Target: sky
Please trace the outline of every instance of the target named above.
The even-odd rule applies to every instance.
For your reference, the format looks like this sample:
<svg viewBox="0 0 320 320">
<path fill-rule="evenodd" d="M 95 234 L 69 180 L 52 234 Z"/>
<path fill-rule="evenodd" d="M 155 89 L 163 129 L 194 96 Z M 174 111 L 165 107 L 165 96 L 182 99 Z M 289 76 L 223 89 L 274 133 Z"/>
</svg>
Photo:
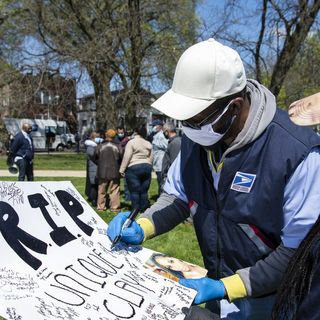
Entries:
<svg viewBox="0 0 320 320">
<path fill-rule="evenodd" d="M 200 36 L 199 41 L 204 40 L 210 37 L 210 33 L 206 29 L 210 29 L 213 23 L 220 22 L 214 20 L 215 16 L 215 11 L 221 11 L 225 1 L 213 0 L 202 0 L 196 10 L 198 15 L 203 21 L 206 28 L 202 28 L 200 31 Z M 85 70 L 80 70 L 78 64 L 71 65 L 65 65 L 59 66 L 61 74 L 67 77 L 72 77 L 77 79 L 77 99 L 85 95 L 94 93 L 93 88 L 89 77 Z M 25 43 L 25 47 L 26 51 L 25 54 L 27 59 L 30 59 L 30 55 L 27 53 L 32 53 L 32 60 L 34 61 L 35 65 L 39 59 L 37 56 L 42 50 L 41 46 L 37 42 L 31 38 L 28 38 Z M 168 89 L 157 83 L 153 88 L 153 91 L 157 91 L 159 92 Z M 252 0 L 246 0 L 247 5 L 253 7 L 257 5 L 257 2 Z M 254 36 L 256 36 L 256 31 L 253 27 L 251 30 Z M 245 0 L 239 0 L 239 2 L 243 2 Z M 248 28 L 245 32 L 249 33 Z"/>
<path fill-rule="evenodd" d="M 213 6 L 219 6 L 223 4 L 225 0 L 200 0 L 199 4 L 196 9 L 196 12 L 202 20 L 207 21 L 209 21 L 212 17 L 212 10 Z M 87 73 L 85 72 L 84 72 L 78 84 L 77 90 L 79 98 L 80 97 L 84 95 L 89 94 L 94 93 L 92 85 L 90 85 L 90 79 Z M 199 39 L 199 41 L 210 37 L 210 34 L 207 32 L 202 32 L 201 37 L 203 39 Z M 168 89 L 160 85 L 154 89 L 158 92 L 161 92 L 165 90 L 167 90 Z M 247 1 L 251 2 L 254 0 L 249 0 Z M 206 24 L 210 25 L 210 23 L 209 22 Z"/>
</svg>

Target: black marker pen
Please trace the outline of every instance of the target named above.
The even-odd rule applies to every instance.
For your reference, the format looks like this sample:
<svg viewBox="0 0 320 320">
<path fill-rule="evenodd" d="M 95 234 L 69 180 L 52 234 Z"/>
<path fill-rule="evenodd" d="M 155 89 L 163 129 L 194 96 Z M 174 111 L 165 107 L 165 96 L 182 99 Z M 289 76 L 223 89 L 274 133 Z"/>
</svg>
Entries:
<svg viewBox="0 0 320 320">
<path fill-rule="evenodd" d="M 139 210 L 136 208 L 134 209 L 133 209 L 128 217 L 122 226 L 120 234 L 113 239 L 111 246 L 111 250 L 121 239 L 121 234 L 124 229 L 128 228 L 135 219 L 138 214 Z"/>
</svg>

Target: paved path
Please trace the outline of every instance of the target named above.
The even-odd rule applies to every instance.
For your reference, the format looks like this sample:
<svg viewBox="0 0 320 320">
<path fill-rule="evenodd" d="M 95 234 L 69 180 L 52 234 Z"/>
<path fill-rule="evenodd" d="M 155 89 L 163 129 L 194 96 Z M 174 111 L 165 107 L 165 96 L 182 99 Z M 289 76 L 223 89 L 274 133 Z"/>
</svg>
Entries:
<svg viewBox="0 0 320 320">
<path fill-rule="evenodd" d="M 37 177 L 86 177 L 86 171 L 84 170 L 35 170 L 34 172 L 34 176 Z M 0 177 L 17 176 L 17 173 L 16 175 L 12 174 L 10 174 L 8 170 L 0 170 Z"/>
<path fill-rule="evenodd" d="M 37 177 L 86 177 L 86 171 L 84 170 L 35 170 L 34 172 L 34 176 Z M 17 173 L 16 175 L 12 174 L 7 170 L 0 170 L 0 180 L 1 178 L 2 177 L 17 176 Z M 156 178 L 156 174 L 152 171 L 152 178 Z"/>
</svg>

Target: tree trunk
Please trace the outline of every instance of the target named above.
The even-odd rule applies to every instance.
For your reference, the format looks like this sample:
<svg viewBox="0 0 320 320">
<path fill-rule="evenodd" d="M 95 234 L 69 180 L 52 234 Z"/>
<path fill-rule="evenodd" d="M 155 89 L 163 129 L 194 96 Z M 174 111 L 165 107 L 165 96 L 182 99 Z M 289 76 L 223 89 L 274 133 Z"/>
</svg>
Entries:
<svg viewBox="0 0 320 320">
<path fill-rule="evenodd" d="M 126 124 L 128 128 L 134 129 L 138 124 L 136 115 L 139 104 L 139 94 L 141 90 L 141 68 L 143 56 L 142 51 L 142 40 L 141 23 L 140 0 L 128 0 L 128 5 L 129 17 L 127 25 L 129 38 L 131 46 L 131 52 L 129 68 L 130 82 L 130 86 L 127 90 L 126 99 Z"/>
<path fill-rule="evenodd" d="M 110 70 L 99 69 L 98 71 L 96 68 L 93 72 L 89 70 L 89 74 L 91 78 L 93 85 L 95 93 L 96 107 L 96 130 L 105 130 L 108 128 L 115 128 L 117 124 L 117 114 L 115 105 L 113 102 L 110 89 L 110 84 L 112 76 L 109 71 Z"/>
<path fill-rule="evenodd" d="M 128 129 L 133 129 L 139 125 L 138 120 L 136 115 L 138 107 L 138 96 L 133 92 L 130 94 L 129 94 L 127 102 L 126 117 L 126 124 Z"/>
<path fill-rule="evenodd" d="M 310 9 L 303 12 L 299 18 L 299 22 L 287 31 L 287 36 L 283 48 L 277 61 L 274 67 L 271 80 L 270 87 L 271 92 L 277 97 L 283 84 L 285 77 L 292 65 L 294 60 L 299 52 L 299 48 L 306 38 L 310 29 L 314 22 L 320 9 L 320 1 L 315 1 L 313 5 Z"/>
<path fill-rule="evenodd" d="M 263 40 L 265 33 L 266 25 L 267 5 L 268 0 L 263 0 L 263 4 L 261 16 L 261 26 L 259 35 L 254 53 L 254 56 L 256 68 L 256 79 L 258 82 L 262 82 L 262 74 L 260 62 L 261 56 L 261 48 L 263 41 Z"/>
</svg>

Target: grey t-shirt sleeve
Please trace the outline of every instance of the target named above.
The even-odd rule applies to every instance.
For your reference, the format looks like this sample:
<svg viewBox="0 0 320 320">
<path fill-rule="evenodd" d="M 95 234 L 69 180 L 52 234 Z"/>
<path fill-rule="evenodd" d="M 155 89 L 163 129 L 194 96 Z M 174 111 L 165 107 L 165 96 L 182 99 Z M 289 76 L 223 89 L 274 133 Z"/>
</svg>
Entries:
<svg viewBox="0 0 320 320">
<path fill-rule="evenodd" d="M 190 211 L 186 203 L 175 196 L 163 192 L 154 204 L 144 212 L 141 216 L 141 218 L 146 218 L 150 220 L 153 224 L 155 228 L 155 235 L 159 235 L 164 233 L 172 229 L 180 223 L 187 219 L 190 215 Z"/>
<path fill-rule="evenodd" d="M 287 267 L 289 261 L 295 252 L 296 249 L 286 247 L 282 244 L 280 244 L 277 249 L 272 252 L 264 259 L 257 262 L 254 266 L 238 270 L 236 272 L 240 277 L 245 285 L 248 296 L 257 297 L 275 292 L 279 286 Z"/>
</svg>

